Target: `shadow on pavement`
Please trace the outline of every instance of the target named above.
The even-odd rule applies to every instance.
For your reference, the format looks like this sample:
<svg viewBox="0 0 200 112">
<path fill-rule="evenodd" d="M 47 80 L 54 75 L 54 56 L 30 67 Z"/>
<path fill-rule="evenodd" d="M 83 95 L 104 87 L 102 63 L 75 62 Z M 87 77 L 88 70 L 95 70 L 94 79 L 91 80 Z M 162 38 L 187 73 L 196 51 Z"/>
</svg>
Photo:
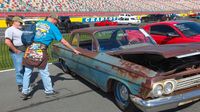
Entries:
<svg viewBox="0 0 200 112">
<path fill-rule="evenodd" d="M 32 90 L 30 94 L 31 96 L 35 95 L 33 94 L 39 90 L 44 90 L 44 88 L 43 83 L 41 79 L 39 81 L 35 82 L 39 74 L 39 72 L 33 72 L 31 76 L 30 83 L 30 87 L 31 85 Z M 61 73 L 63 72 L 59 73 L 54 76 L 50 75 L 53 87 L 54 85 L 54 83 L 58 81 L 71 80 L 77 80 L 73 78 L 66 78 L 62 76 L 66 74 L 65 73 Z M 59 67 L 58 66 L 60 65 L 56 63 L 55 66 Z"/>
</svg>

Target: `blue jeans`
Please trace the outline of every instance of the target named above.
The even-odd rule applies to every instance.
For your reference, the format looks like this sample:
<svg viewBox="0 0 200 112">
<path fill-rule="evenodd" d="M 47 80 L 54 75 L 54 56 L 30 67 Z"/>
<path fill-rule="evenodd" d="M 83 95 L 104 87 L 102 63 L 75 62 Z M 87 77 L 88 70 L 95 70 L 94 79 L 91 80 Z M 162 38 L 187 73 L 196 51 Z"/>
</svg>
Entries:
<svg viewBox="0 0 200 112">
<path fill-rule="evenodd" d="M 14 66 L 16 75 L 16 81 L 17 85 L 22 85 L 23 83 L 23 78 L 24 70 L 22 65 L 23 55 L 24 57 L 24 52 L 22 52 L 18 54 L 11 52 L 10 53 L 11 57 L 13 61 Z"/>
<path fill-rule="evenodd" d="M 43 71 L 43 69 L 39 69 L 40 76 L 41 76 L 45 91 L 45 93 L 53 93 L 53 89 L 51 80 L 50 75 L 48 71 L 48 63 Z M 33 70 L 33 68 L 31 68 L 25 67 L 25 71 L 23 79 L 23 86 L 22 93 L 27 94 L 29 94 L 31 91 L 29 86 L 30 84 L 30 80 L 31 74 Z"/>
</svg>

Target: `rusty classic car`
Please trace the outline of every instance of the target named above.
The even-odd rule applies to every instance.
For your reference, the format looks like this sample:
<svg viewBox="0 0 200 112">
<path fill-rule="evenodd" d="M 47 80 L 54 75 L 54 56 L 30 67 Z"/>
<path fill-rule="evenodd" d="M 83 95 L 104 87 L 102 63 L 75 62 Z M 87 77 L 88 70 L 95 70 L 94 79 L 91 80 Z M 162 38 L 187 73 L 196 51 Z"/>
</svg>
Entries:
<svg viewBox="0 0 200 112">
<path fill-rule="evenodd" d="M 71 34 L 71 44 L 82 53 L 79 55 L 74 55 L 72 51 L 60 44 L 54 44 L 52 51 L 53 57 L 58 59 L 61 63 L 63 70 L 80 76 L 106 92 L 111 92 L 118 107 L 123 110 L 128 110 L 134 106 L 145 112 L 153 112 L 175 108 L 179 106 L 190 102 L 199 100 L 200 96 L 200 44 L 197 43 L 172 45 L 157 45 L 155 41 L 141 28 L 128 26 L 108 26 L 106 27 L 93 27 L 74 30 Z"/>
</svg>

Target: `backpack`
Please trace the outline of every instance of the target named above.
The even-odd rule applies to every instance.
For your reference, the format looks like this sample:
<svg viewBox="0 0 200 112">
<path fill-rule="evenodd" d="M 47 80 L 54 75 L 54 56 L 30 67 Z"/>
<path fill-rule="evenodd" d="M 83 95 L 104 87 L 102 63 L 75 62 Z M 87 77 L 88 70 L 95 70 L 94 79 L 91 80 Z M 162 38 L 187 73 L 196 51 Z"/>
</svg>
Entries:
<svg viewBox="0 0 200 112">
<path fill-rule="evenodd" d="M 35 36 L 36 30 L 36 23 L 32 24 L 26 27 L 24 27 L 21 39 L 23 44 L 23 45 L 27 46 L 32 44 Z"/>
</svg>

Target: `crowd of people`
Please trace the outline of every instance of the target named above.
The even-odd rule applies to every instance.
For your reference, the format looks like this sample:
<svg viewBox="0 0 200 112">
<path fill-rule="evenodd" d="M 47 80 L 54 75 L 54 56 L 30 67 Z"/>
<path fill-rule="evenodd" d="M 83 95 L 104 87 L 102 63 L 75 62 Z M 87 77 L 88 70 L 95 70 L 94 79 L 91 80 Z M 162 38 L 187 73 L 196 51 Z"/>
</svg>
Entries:
<svg viewBox="0 0 200 112">
<path fill-rule="evenodd" d="M 34 12 L 43 11 L 41 12 L 46 12 L 50 11 L 59 12 L 65 11 L 66 12 L 92 12 L 90 11 L 97 12 L 101 11 L 109 12 L 124 11 L 128 12 L 129 11 L 160 11 L 189 10 L 199 10 L 200 8 L 200 1 L 198 0 L 148 0 L 4 0 L 0 5 L 0 11 L 21 11 L 30 12 L 28 11 Z"/>
</svg>

